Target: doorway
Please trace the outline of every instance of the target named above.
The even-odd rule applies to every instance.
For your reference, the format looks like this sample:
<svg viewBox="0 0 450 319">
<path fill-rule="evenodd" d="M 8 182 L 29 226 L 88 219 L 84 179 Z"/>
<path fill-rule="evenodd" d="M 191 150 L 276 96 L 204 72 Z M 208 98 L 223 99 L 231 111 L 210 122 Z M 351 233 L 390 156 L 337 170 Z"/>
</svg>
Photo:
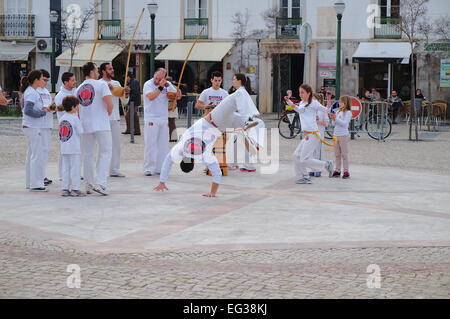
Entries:
<svg viewBox="0 0 450 319">
<path fill-rule="evenodd" d="M 283 100 L 287 90 L 292 90 L 293 94 L 296 98 L 299 98 L 298 94 L 298 89 L 301 84 L 303 84 L 304 70 L 304 54 L 273 54 L 272 61 L 273 68 L 272 69 L 273 93 L 273 112 L 281 113 L 282 107 L 284 105 Z"/>
</svg>

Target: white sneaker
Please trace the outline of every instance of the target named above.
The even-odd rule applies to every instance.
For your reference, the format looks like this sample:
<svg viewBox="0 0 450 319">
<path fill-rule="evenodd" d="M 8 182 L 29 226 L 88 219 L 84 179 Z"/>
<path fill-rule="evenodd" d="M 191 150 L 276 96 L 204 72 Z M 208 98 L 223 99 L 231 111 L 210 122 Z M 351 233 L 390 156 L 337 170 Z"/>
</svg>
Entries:
<svg viewBox="0 0 450 319">
<path fill-rule="evenodd" d="M 328 160 L 330 161 L 327 161 L 327 163 L 325 167 L 326 169 L 329 173 L 329 178 L 332 178 L 333 174 L 334 166 L 334 162 L 332 160 Z"/>
<path fill-rule="evenodd" d="M 94 191 L 104 196 L 107 196 L 108 194 L 106 187 L 105 187 L 101 185 L 97 185 L 93 188 L 93 192 Z"/>
<path fill-rule="evenodd" d="M 304 177 L 296 181 L 296 184 L 312 184 L 311 178 L 308 178 Z"/>
</svg>

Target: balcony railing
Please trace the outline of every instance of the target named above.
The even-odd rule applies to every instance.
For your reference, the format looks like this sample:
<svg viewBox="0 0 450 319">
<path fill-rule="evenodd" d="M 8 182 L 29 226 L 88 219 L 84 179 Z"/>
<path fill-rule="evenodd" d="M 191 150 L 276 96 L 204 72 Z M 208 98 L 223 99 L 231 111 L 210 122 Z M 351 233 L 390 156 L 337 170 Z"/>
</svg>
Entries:
<svg viewBox="0 0 450 319">
<path fill-rule="evenodd" d="M 200 39 L 208 39 L 208 19 L 206 18 L 195 19 L 189 18 L 191 19 L 184 19 L 184 39 L 196 39 L 202 28 L 203 27 L 205 27 L 205 29 L 200 37 Z"/>
<path fill-rule="evenodd" d="M 0 37 L 13 38 L 31 38 L 35 36 L 35 15 L 21 14 L 7 14 L 3 15 L 0 15 Z"/>
<path fill-rule="evenodd" d="M 302 19 L 300 18 L 276 18 L 276 31 L 277 29 L 276 38 L 279 39 L 298 39 L 299 37 L 300 28 L 302 23 Z"/>
<path fill-rule="evenodd" d="M 384 18 L 379 17 L 375 17 L 374 20 L 375 25 L 374 28 L 374 39 L 401 39 L 402 35 L 401 28 L 401 18 L 392 18 L 388 17 Z M 381 28 L 377 28 L 378 25 Z"/>
<path fill-rule="evenodd" d="M 120 39 L 121 37 L 121 20 L 98 20 L 98 31 L 104 21 L 104 26 L 100 35 L 100 40 L 113 40 Z"/>
</svg>

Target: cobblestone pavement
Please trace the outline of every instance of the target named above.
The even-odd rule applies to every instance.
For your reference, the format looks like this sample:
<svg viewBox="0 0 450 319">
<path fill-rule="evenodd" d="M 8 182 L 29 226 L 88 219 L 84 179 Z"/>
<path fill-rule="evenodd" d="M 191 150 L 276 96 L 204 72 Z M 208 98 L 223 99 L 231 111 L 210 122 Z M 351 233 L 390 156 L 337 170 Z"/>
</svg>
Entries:
<svg viewBox="0 0 450 319">
<path fill-rule="evenodd" d="M 395 247 L 395 244 L 385 247 L 329 248 L 271 248 L 262 244 L 255 249 L 223 249 L 219 247 L 213 250 L 192 249 L 134 253 L 97 253 L 63 245 L 57 241 L 7 230 L 3 227 L 0 231 L 0 298 L 441 298 L 450 299 L 450 248 L 446 245 Z M 423 141 L 418 144 L 406 141 L 407 129 L 405 125 L 394 126 L 393 136 L 384 143 L 374 141 L 365 135 L 351 142 L 351 163 L 377 166 L 404 167 L 442 174 L 450 174 L 448 163 L 450 144 L 450 133 L 444 130 L 436 133 L 422 133 Z M 0 121 L 0 167 L 15 167 L 24 163 L 27 142 L 21 133 L 19 121 Z M 122 160 L 127 163 L 142 162 L 143 136 L 136 137 L 136 144 L 128 144 L 128 136 L 122 136 L 123 154 Z M 280 140 L 280 160 L 289 160 L 299 140 Z M 67 266 L 76 264 L 80 267 L 81 288 L 68 288 L 67 282 L 72 273 L 67 271 Z M 381 288 L 368 288 L 368 280 L 376 277 L 369 265 L 379 265 Z M 52 143 L 49 162 L 57 162 L 57 143 Z M 276 120 L 268 120 L 268 127 L 276 127 Z M 332 157 L 328 149 L 325 157 Z M 410 219 L 410 215 L 405 215 L 405 222 Z M 179 121 L 179 126 L 183 126 L 183 121 Z"/>
<path fill-rule="evenodd" d="M 2 233 L 0 245 L 0 297 L 5 298 L 17 297 L 22 298 L 207 298 L 415 298 L 449 298 L 450 284 L 450 251 L 448 247 L 418 248 L 323 249 L 279 250 L 208 252 L 166 252 L 151 254 L 116 254 L 98 255 L 69 250 L 63 250 L 53 247 L 25 241 L 10 241 L 7 233 Z M 80 267 L 80 288 L 68 288 L 67 281 L 71 274 L 65 270 L 73 263 Z M 368 273 L 368 266 L 374 264 L 379 266 L 381 279 L 380 288 L 368 288 L 368 280 L 372 273 Z"/>
</svg>

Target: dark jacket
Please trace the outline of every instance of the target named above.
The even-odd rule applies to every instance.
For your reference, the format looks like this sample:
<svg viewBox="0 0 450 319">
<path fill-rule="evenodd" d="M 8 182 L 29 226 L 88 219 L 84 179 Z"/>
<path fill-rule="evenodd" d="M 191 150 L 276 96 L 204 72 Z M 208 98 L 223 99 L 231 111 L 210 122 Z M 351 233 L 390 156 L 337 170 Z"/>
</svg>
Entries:
<svg viewBox="0 0 450 319">
<path fill-rule="evenodd" d="M 130 82 L 128 82 L 128 86 L 130 89 L 130 96 L 129 103 L 133 101 L 134 102 L 134 106 L 137 107 L 141 105 L 141 98 L 140 85 L 138 81 L 136 79 L 132 78 Z"/>
</svg>

